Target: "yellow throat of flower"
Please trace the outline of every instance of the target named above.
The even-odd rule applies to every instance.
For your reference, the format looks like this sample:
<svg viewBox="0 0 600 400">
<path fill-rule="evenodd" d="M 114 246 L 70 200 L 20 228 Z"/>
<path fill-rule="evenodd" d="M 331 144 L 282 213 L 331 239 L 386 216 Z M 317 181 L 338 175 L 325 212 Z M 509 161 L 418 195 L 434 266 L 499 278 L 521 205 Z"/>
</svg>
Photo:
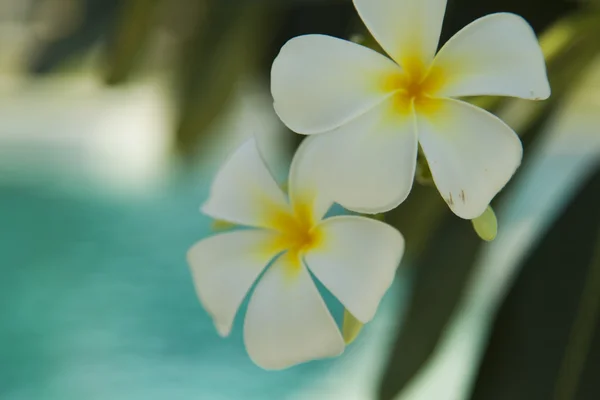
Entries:
<svg viewBox="0 0 600 400">
<path fill-rule="evenodd" d="M 311 205 L 307 203 L 299 203 L 291 210 L 278 210 L 274 212 L 271 218 L 270 224 L 279 234 L 275 246 L 281 250 L 286 250 L 294 269 L 301 267 L 301 257 L 303 253 L 321 244 L 323 239 L 323 235 L 317 224 L 318 222 L 313 213 Z"/>
<path fill-rule="evenodd" d="M 435 112 L 440 107 L 441 103 L 435 97 L 446 81 L 445 75 L 441 69 L 434 66 L 427 65 L 421 61 L 420 57 L 407 57 L 402 60 L 403 71 L 389 75 L 384 78 L 384 90 L 388 92 L 394 92 L 393 103 L 394 111 L 403 115 L 407 115 L 413 111 L 423 114 L 430 114 Z"/>
</svg>

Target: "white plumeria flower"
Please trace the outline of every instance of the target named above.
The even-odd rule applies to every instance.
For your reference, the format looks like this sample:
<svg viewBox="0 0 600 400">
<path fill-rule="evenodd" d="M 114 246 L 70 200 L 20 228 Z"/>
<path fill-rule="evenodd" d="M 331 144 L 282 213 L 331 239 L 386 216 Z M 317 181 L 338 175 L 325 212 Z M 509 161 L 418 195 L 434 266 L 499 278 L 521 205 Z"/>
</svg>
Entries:
<svg viewBox="0 0 600 400">
<path fill-rule="evenodd" d="M 324 284 L 357 319 L 364 323 L 372 319 L 384 294 L 390 286 L 404 250 L 403 236 L 389 225 L 365 217 L 341 216 L 323 219 L 332 202 L 324 200 L 315 189 L 315 180 L 310 165 L 312 161 L 305 151 L 307 146 L 301 146 L 293 160 L 289 176 L 289 201 L 273 179 L 260 156 L 255 141 L 251 140 L 242 145 L 226 162 L 215 178 L 209 198 L 201 209 L 204 213 L 214 218 L 254 228 L 221 233 L 198 242 L 189 250 L 188 259 L 199 299 L 212 318 L 219 334 L 225 337 L 229 334 L 237 311 L 254 282 L 266 268 L 250 298 L 244 325 L 244 341 L 249 355 L 256 364 L 266 369 L 282 369 L 302 362 L 342 354 L 345 345 L 341 333 L 317 289 L 306 267 Z"/>
<path fill-rule="evenodd" d="M 522 146 L 518 137 L 505 123 L 486 111 L 454 98 L 462 96 L 487 95 L 511 96 L 535 100 L 548 98 L 550 94 L 544 59 L 533 30 L 522 17 L 506 13 L 493 14 L 477 20 L 460 31 L 436 53 L 447 0 L 353 0 L 357 11 L 372 34 L 393 60 L 358 44 L 323 35 L 308 35 L 295 38 L 286 43 L 273 63 L 271 88 L 277 113 L 285 124 L 295 132 L 312 136 L 314 167 L 322 176 L 324 187 L 337 202 L 351 210 L 367 213 L 384 212 L 396 207 L 408 196 L 413 183 L 419 142 L 427 159 L 436 186 L 454 213 L 465 219 L 472 219 L 482 214 L 494 196 L 504 187 L 521 163 Z"/>
</svg>

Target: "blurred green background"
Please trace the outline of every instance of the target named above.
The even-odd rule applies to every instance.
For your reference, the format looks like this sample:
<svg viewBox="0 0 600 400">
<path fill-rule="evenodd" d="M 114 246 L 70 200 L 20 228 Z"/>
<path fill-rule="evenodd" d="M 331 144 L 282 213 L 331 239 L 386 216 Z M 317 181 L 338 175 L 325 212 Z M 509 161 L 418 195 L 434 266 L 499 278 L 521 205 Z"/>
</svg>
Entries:
<svg viewBox="0 0 600 400">
<path fill-rule="evenodd" d="M 492 243 L 481 242 L 468 222 L 454 217 L 429 184 L 416 185 L 407 202 L 384 217 L 407 238 L 408 250 L 395 285 L 386 297 L 377 317 L 339 359 L 313 362 L 280 372 L 266 372 L 253 365 L 244 351 L 239 316 L 231 338 L 219 339 L 207 314 L 197 302 L 185 260 L 187 248 L 215 230 L 212 222 L 198 212 L 214 173 L 227 154 L 250 135 L 255 135 L 273 173 L 282 180 L 292 153 L 302 138 L 289 132 L 274 115 L 269 89 L 269 73 L 272 60 L 286 40 L 305 33 L 324 33 L 374 46 L 349 0 L 0 0 L 0 400 L 127 399 L 259 399 L 556 400 L 600 398 L 600 159 L 600 8 L 598 2 L 565 0 L 449 0 L 440 44 L 474 19 L 493 12 L 508 11 L 523 15 L 537 31 L 546 57 L 553 96 L 545 103 L 492 98 L 470 100 L 498 114 L 523 137 L 525 161 L 514 179 L 493 203 L 499 222 L 499 235 Z M 329 302 L 340 316 L 340 306 L 330 296 Z"/>
</svg>

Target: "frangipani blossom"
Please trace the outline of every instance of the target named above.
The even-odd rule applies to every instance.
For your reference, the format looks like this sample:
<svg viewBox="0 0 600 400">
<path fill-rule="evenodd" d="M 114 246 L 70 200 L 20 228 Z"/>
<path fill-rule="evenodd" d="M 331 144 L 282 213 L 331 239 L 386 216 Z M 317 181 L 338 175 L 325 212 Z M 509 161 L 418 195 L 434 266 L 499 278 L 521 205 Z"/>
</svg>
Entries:
<svg viewBox="0 0 600 400">
<path fill-rule="evenodd" d="M 411 189 L 414 177 L 419 143 L 427 160 L 436 186 L 454 213 L 465 219 L 472 219 L 482 214 L 494 196 L 504 187 L 520 164 L 522 157 L 522 144 L 513 130 L 492 114 L 455 98 L 464 96 L 487 95 L 511 96 L 535 100 L 548 98 L 550 94 L 544 59 L 533 30 L 521 17 L 506 13 L 493 14 L 476 20 L 456 34 L 436 53 L 447 0 L 354 0 L 355 7 L 369 30 L 391 59 L 360 45 L 324 35 L 308 35 L 295 38 L 286 43 L 273 63 L 271 88 L 277 113 L 284 123 L 296 133 L 311 135 L 313 168 L 321 174 L 324 188 L 334 200 L 350 210 L 367 213 L 377 213 L 392 209 L 405 200 Z"/>
<path fill-rule="evenodd" d="M 202 211 L 210 217 L 253 228 L 222 233 L 200 241 L 189 250 L 188 259 L 199 299 L 212 318 L 219 334 L 225 337 L 229 334 L 237 311 L 252 285 L 265 270 L 251 295 L 244 324 L 244 340 L 248 353 L 254 362 L 265 369 L 282 369 L 302 362 L 342 354 L 345 345 L 340 331 L 317 289 L 307 268 L 324 284 L 357 319 L 364 323 L 372 319 L 384 294 L 390 286 L 404 250 L 404 239 L 397 230 L 381 222 L 359 216 L 342 216 L 322 219 L 333 202 L 325 200 L 316 190 L 312 169 L 306 167 L 312 160 L 305 155 L 306 146 L 301 146 L 292 163 L 289 176 L 289 200 L 277 185 L 260 157 L 255 142 L 251 140 L 242 145 L 223 166 L 217 175 Z"/>
</svg>

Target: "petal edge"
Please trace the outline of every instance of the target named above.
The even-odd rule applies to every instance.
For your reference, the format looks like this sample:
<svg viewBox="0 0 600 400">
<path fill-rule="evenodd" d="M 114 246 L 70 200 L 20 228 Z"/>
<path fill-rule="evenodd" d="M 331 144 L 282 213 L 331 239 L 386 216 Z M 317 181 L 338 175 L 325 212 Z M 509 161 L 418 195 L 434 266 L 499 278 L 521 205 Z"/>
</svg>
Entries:
<svg viewBox="0 0 600 400">
<path fill-rule="evenodd" d="M 212 236 L 198 242 L 187 252 L 187 259 L 192 275 L 197 295 L 201 303 L 212 318 L 218 332 L 222 336 L 228 336 L 230 332 L 235 316 L 244 298 L 254 282 L 272 258 L 276 255 L 277 251 L 270 252 L 266 250 L 271 241 L 275 241 L 275 234 L 265 230 L 240 230 Z"/>
<path fill-rule="evenodd" d="M 509 96 L 542 101 L 550 96 L 551 90 L 548 81 L 544 57 L 533 29 L 522 17 L 509 13 L 498 13 L 485 16 L 469 24 L 452 37 L 442 48 L 434 60 L 434 66 L 443 71 L 448 82 L 437 95 L 443 97 L 453 97 L 483 95 Z"/>
<path fill-rule="evenodd" d="M 373 318 L 384 295 L 392 284 L 403 254 L 405 245 L 403 237 L 399 231 L 385 223 L 364 217 L 349 216 L 327 218 L 320 225 L 324 238 L 323 246 L 310 250 L 305 256 L 307 266 L 315 275 L 340 301 L 356 319 L 363 323 L 367 323 Z"/>
<path fill-rule="evenodd" d="M 267 228 L 271 228 L 270 217 L 274 209 L 289 209 L 285 196 L 273 178 L 260 154 L 255 139 L 247 141 L 234 151 L 230 157 L 226 160 L 217 173 L 211 186 L 209 197 L 201 207 L 201 211 L 210 217 L 239 225 Z"/>
<path fill-rule="evenodd" d="M 270 267 L 259 282 L 250 299 L 244 325 L 244 342 L 250 358 L 259 366 L 268 370 L 281 370 L 300 363 L 322 358 L 338 356 L 344 351 L 345 344 L 338 327 L 330 313 L 304 265 L 290 265 L 290 257 L 284 254 Z M 289 268 L 299 268 L 289 272 Z"/>
<path fill-rule="evenodd" d="M 302 134 L 314 134 L 332 130 L 357 117 L 385 99 L 389 93 L 381 78 L 399 71 L 399 67 L 384 56 L 370 49 L 351 42 L 325 35 L 304 35 L 289 40 L 282 48 L 273 63 L 271 71 L 271 90 L 274 100 L 274 108 L 279 117 L 292 131 Z"/>
<path fill-rule="evenodd" d="M 333 131 L 306 138 L 311 149 L 306 151 L 312 158 L 312 166 L 319 174 L 319 185 L 324 195 L 348 209 L 356 212 L 373 214 L 388 211 L 396 207 L 406 199 L 412 187 L 416 165 L 418 143 L 413 115 L 400 115 L 393 110 L 394 99 L 390 99 L 347 124 Z"/>
<path fill-rule="evenodd" d="M 414 63 L 415 61 L 423 66 L 428 66 L 433 59 L 438 46 L 439 39 L 446 8 L 447 0 L 353 0 L 356 10 L 367 27 L 377 41 L 396 62 L 406 69 L 408 68 L 407 62 Z"/>
<path fill-rule="evenodd" d="M 455 214 L 464 219 L 473 219 L 482 214 L 495 196 L 508 182 L 520 165 L 523 151 L 520 139 L 512 129 L 497 117 L 482 109 L 458 100 L 449 99 L 440 101 L 442 106 L 437 114 L 427 117 L 417 115 L 417 120 L 420 142 L 428 162 L 437 189 Z"/>
</svg>

